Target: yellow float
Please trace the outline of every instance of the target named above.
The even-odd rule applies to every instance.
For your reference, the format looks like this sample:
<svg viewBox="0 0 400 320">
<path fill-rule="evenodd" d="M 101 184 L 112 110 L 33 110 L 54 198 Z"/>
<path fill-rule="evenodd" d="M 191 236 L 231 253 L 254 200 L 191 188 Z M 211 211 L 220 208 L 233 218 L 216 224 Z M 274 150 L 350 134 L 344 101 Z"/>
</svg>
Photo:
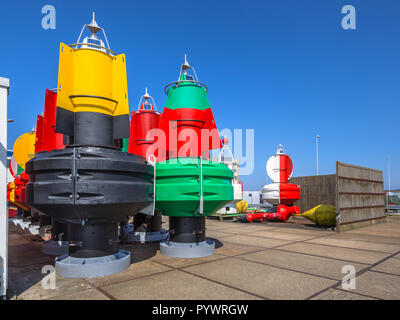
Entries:
<svg viewBox="0 0 400 320">
<path fill-rule="evenodd" d="M 301 214 L 295 215 L 296 216 L 301 216 L 315 223 L 320 226 L 331 227 L 335 227 L 336 225 L 336 209 L 334 206 L 328 205 L 319 205 Z"/>
<path fill-rule="evenodd" d="M 25 164 L 33 157 L 35 153 L 35 149 L 36 133 L 35 131 L 31 131 L 20 136 L 15 142 L 13 148 L 13 155 L 17 164 L 24 170 L 25 170 Z"/>
</svg>

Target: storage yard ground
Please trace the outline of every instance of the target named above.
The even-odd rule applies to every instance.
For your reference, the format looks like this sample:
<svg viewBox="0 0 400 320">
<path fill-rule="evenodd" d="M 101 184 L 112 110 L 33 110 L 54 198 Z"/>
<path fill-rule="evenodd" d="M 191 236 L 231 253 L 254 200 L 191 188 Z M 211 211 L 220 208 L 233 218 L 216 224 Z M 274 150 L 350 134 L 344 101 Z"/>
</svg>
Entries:
<svg viewBox="0 0 400 320">
<path fill-rule="evenodd" d="M 53 264 L 54 259 L 41 253 L 41 244 L 17 233 L 9 233 L 9 298 L 26 300 L 35 299 L 117 299 L 304 299 L 400 299 L 400 217 L 387 217 L 387 222 L 343 233 L 313 227 L 298 218 L 286 224 L 280 223 L 264 223 L 242 224 L 229 221 L 207 220 L 207 236 L 216 240 L 216 253 L 210 257 L 195 259 L 181 259 L 171 258 L 160 255 L 157 245 L 122 245 L 120 247 L 131 251 L 133 255 L 133 262 L 129 269 L 121 273 L 104 278 L 92 279 L 67 279 L 56 277 L 56 289 L 43 290 L 41 281 L 45 275 L 41 272 L 43 266 Z M 341 268 L 346 265 L 354 266 L 357 273 L 355 290 L 344 290 L 340 284 L 344 275 Z M 167 228 L 167 222 L 162 227 Z"/>
</svg>

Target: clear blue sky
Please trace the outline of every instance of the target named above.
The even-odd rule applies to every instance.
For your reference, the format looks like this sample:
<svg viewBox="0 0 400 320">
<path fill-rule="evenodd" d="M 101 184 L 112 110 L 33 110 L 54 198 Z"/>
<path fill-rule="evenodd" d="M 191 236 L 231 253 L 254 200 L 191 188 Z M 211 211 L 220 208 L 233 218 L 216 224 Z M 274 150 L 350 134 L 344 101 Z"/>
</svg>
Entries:
<svg viewBox="0 0 400 320">
<path fill-rule="evenodd" d="M 246 190 L 257 189 L 266 182 L 265 161 L 275 152 L 277 144 L 282 143 L 292 157 L 296 176 L 315 174 L 315 135 L 320 133 L 320 174 L 334 173 L 336 160 L 383 170 L 386 183 L 387 177 L 386 156 L 391 158 L 391 188 L 400 188 L 400 106 L 399 78 L 400 74 L 400 2 L 386 0 L 338 1 L 334 0 L 228 1 L 205 0 L 201 1 L 124 1 L 120 0 L 106 1 L 26 1 L 4 1 L 0 6 L 0 76 L 11 78 L 8 116 L 16 121 L 9 125 L 9 149 L 18 136 L 31 129 L 43 109 L 44 89 L 57 87 L 58 58 L 59 42 L 70 44 L 76 41 L 83 24 L 90 22 L 92 10 L 96 11 L 97 22 L 106 30 L 112 50 L 126 54 L 130 104 L 132 109 L 137 107 L 138 99 L 147 85 L 161 110 L 166 98 L 162 90 L 166 84 L 175 80 L 185 52 L 189 55 L 189 60 L 196 68 L 200 80 L 208 85 L 210 102 L 219 128 L 254 128 L 256 155 L 254 175 L 243 177 Z M 357 11 L 357 30 L 343 30 L 341 26 L 341 7 L 347 4 L 353 4 Z M 41 9 L 46 3 L 56 7 L 56 30 L 43 30 Z"/>
</svg>

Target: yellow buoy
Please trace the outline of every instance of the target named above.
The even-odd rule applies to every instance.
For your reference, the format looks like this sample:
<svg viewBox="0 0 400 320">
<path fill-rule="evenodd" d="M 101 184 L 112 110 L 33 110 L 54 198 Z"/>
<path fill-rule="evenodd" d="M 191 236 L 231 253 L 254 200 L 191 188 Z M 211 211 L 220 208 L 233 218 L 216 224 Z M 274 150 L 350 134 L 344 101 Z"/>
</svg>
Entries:
<svg viewBox="0 0 400 320">
<path fill-rule="evenodd" d="M 332 227 L 336 226 L 336 210 L 334 206 L 328 205 L 319 205 L 301 214 L 295 216 L 302 216 L 315 223 L 320 226 Z"/>
<path fill-rule="evenodd" d="M 15 184 L 14 182 L 10 182 L 8 186 L 9 190 L 10 188 L 9 195 L 9 201 L 12 203 L 16 202 L 15 201 Z"/>
<path fill-rule="evenodd" d="M 32 131 L 24 134 L 19 137 L 15 142 L 13 148 L 13 155 L 17 163 L 21 168 L 25 169 L 25 164 L 34 156 L 35 152 L 35 150 L 36 132 Z"/>
<path fill-rule="evenodd" d="M 236 207 L 237 213 L 241 213 L 242 214 L 246 212 L 244 211 L 246 211 L 248 207 L 248 203 L 244 200 L 240 201 L 236 204 Z"/>
<path fill-rule="evenodd" d="M 129 105 L 127 93 L 126 59 L 124 54 L 116 55 L 111 55 L 101 51 L 87 48 L 74 49 L 62 43 L 61 42 L 60 49 L 59 72 L 57 94 L 57 106 L 72 112 L 92 112 L 101 113 L 112 116 L 117 116 L 129 114 Z"/>
</svg>

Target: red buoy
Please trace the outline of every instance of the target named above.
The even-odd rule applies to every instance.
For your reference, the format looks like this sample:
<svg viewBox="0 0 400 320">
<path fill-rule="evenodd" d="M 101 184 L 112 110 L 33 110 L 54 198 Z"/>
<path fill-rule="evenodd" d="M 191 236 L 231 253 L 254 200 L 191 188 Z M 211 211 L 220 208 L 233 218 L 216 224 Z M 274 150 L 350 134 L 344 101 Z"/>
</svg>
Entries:
<svg viewBox="0 0 400 320">
<path fill-rule="evenodd" d="M 64 149 L 65 147 L 63 140 L 63 134 L 57 133 L 55 132 L 57 101 L 57 93 L 47 89 L 45 91 L 45 103 L 44 112 L 43 116 L 39 115 L 37 116 L 36 135 L 35 149 L 35 153 L 45 151 L 49 151 L 57 149 Z"/>
<path fill-rule="evenodd" d="M 267 174 L 272 179 L 272 183 L 263 187 L 263 199 L 274 205 L 283 204 L 289 206 L 293 205 L 294 202 L 300 198 L 300 186 L 288 182 L 292 175 L 293 171 L 293 163 L 290 157 L 283 150 L 282 146 L 280 145 L 275 155 L 271 156 L 268 161 L 266 167 Z"/>
<path fill-rule="evenodd" d="M 133 154 L 142 156 L 146 158 L 148 157 L 147 152 L 150 146 L 154 144 L 156 140 L 150 131 L 153 129 L 158 129 L 160 125 L 161 114 L 157 110 L 153 99 L 148 93 L 146 87 L 146 92 L 141 98 L 139 102 L 139 106 L 137 111 L 131 112 L 130 128 L 130 132 L 128 152 Z M 160 156 L 156 150 L 154 155 L 157 159 Z M 149 103 L 152 99 L 153 104 Z M 143 103 L 140 102 L 144 99 Z"/>
</svg>

